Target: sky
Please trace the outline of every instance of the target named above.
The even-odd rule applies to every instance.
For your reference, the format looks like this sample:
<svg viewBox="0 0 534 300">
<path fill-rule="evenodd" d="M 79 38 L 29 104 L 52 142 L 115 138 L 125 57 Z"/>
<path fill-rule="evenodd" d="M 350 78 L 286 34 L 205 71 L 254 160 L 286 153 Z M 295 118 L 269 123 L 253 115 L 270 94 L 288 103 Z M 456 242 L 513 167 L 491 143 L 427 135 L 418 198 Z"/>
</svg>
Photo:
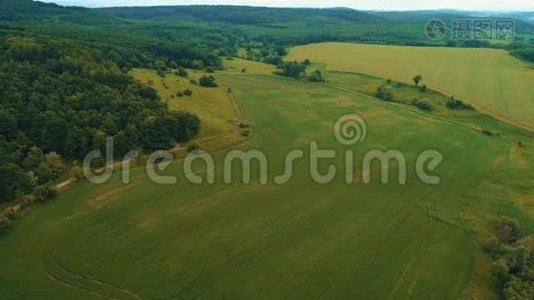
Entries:
<svg viewBox="0 0 534 300">
<path fill-rule="evenodd" d="M 445 9 L 443 8 L 466 10 L 516 11 L 534 11 L 534 0 L 448 0 L 444 1 L 428 0 L 317 0 L 313 1 L 309 0 L 131 0 L 127 1 L 121 0 L 39 0 L 43 2 L 52 2 L 63 5 L 71 5 L 93 7 L 128 6 L 182 5 L 212 4 L 231 5 L 266 6 L 279 7 L 348 7 L 363 10 L 412 10 L 435 9 Z"/>
</svg>

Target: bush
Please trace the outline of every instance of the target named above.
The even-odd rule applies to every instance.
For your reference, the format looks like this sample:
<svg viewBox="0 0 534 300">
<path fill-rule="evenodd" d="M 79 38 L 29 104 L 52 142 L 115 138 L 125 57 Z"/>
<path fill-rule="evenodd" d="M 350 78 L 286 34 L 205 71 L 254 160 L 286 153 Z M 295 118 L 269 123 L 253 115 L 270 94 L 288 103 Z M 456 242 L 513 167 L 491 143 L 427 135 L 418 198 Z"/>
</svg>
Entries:
<svg viewBox="0 0 534 300">
<path fill-rule="evenodd" d="M 414 101 L 413 105 L 420 109 L 425 111 L 429 112 L 433 111 L 434 108 L 432 104 L 426 99 L 421 99 L 423 100 L 418 100 Z"/>
<path fill-rule="evenodd" d="M 305 72 L 306 66 L 304 63 L 290 62 L 283 62 L 277 67 L 282 70 L 274 73 L 277 75 L 294 78 L 297 79 Z"/>
<path fill-rule="evenodd" d="M 174 73 L 178 76 L 187 78 L 189 76 L 187 71 L 184 69 L 185 68 L 179 67 L 177 71 Z"/>
<path fill-rule="evenodd" d="M 199 83 L 199 85 L 205 87 L 218 87 L 217 82 L 216 84 L 215 79 L 213 76 L 209 75 L 210 76 L 204 75 L 200 78 Z"/>
<path fill-rule="evenodd" d="M 193 94 L 192 90 L 188 89 L 185 89 L 183 93 L 185 96 L 192 96 Z"/>
<path fill-rule="evenodd" d="M 183 92 L 179 91 L 178 93 L 177 91 L 177 97 L 183 97 L 184 96 Z"/>
<path fill-rule="evenodd" d="M 426 92 L 428 88 L 426 84 L 424 84 L 420 87 L 420 91 L 422 92 Z"/>
<path fill-rule="evenodd" d="M 493 132 L 489 130 L 485 129 L 484 128 L 481 132 L 485 135 L 492 137 L 497 135 L 496 134 L 496 133 Z"/>
<path fill-rule="evenodd" d="M 190 79 L 190 83 L 196 85 L 198 84 L 197 81 L 192 79 L 191 81 Z"/>
<path fill-rule="evenodd" d="M 500 244 L 498 239 L 494 236 L 492 236 L 486 243 L 484 246 L 484 251 L 491 255 L 492 257 L 496 257 L 499 253 L 500 255 Z"/>
<path fill-rule="evenodd" d="M 309 81 L 316 82 L 325 82 L 325 81 L 322 75 L 322 72 L 318 70 L 316 70 L 310 75 L 309 80 Z"/>
<path fill-rule="evenodd" d="M 423 76 L 421 75 L 416 75 L 413 79 L 414 82 L 416 86 L 420 84 L 419 83 L 423 80 Z"/>
<path fill-rule="evenodd" d="M 82 167 L 76 165 L 72 167 L 70 171 L 69 176 L 71 178 L 75 181 L 77 181 L 82 180 L 85 176 Z"/>
<path fill-rule="evenodd" d="M 464 109 L 469 110 L 473 109 L 472 105 L 464 103 L 463 101 L 454 99 L 454 97 L 451 97 L 449 101 L 448 101 L 446 105 L 449 109 L 460 110 Z"/>
<path fill-rule="evenodd" d="M 244 67 L 241 71 L 241 73 L 246 73 L 247 71 L 246 67 L 245 69 Z"/>
<path fill-rule="evenodd" d="M 491 267 L 491 272 L 496 284 L 500 291 L 503 299 L 534 299 L 534 259 L 527 248 L 523 244 L 526 240 L 519 240 L 521 235 L 519 223 L 514 219 L 507 217 L 501 217 L 498 225 L 499 235 L 499 239 L 492 237 L 485 247 L 486 251 L 491 254 L 494 261 Z"/>
<path fill-rule="evenodd" d="M 521 232 L 520 226 L 518 221 L 512 218 L 501 216 L 499 223 L 499 241 L 505 243 L 509 243 L 517 241 L 520 238 Z"/>
<path fill-rule="evenodd" d="M 57 192 L 51 185 L 40 185 L 34 189 L 33 195 L 35 196 L 35 201 L 38 202 L 43 202 L 56 196 Z"/>
<path fill-rule="evenodd" d="M 387 85 L 381 85 L 377 90 L 376 97 L 384 101 L 392 102 L 394 100 L 394 96 L 391 87 Z"/>
<path fill-rule="evenodd" d="M 215 73 L 214 69 L 210 67 L 206 69 L 206 73 Z"/>
</svg>

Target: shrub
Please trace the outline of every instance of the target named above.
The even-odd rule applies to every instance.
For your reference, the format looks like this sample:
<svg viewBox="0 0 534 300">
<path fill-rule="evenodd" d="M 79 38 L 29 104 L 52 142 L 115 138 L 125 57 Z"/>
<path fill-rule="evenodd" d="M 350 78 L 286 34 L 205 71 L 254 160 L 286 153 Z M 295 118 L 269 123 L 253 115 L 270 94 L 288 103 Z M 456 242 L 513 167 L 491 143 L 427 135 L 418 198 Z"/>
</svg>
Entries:
<svg viewBox="0 0 534 300">
<path fill-rule="evenodd" d="M 246 73 L 247 71 L 246 67 L 245 69 L 244 67 L 241 71 L 241 73 Z"/>
<path fill-rule="evenodd" d="M 183 93 L 185 96 L 192 96 L 193 94 L 192 90 L 188 89 L 185 89 Z"/>
<path fill-rule="evenodd" d="M 33 195 L 35 196 L 35 201 L 38 202 L 43 202 L 56 196 L 56 190 L 50 185 L 40 185 L 34 189 Z"/>
<path fill-rule="evenodd" d="M 177 91 L 177 97 L 183 97 L 184 96 L 183 92 L 179 91 L 178 93 Z"/>
<path fill-rule="evenodd" d="M 492 256 L 494 257 L 500 253 L 500 244 L 498 240 L 495 236 L 493 236 L 485 243 L 484 248 L 485 252 L 486 252 Z"/>
<path fill-rule="evenodd" d="M 376 97 L 384 101 L 392 102 L 394 99 L 394 97 L 391 86 L 383 85 L 377 89 Z"/>
<path fill-rule="evenodd" d="M 305 72 L 306 66 L 304 63 L 299 63 L 295 62 L 284 62 L 282 63 L 277 67 L 282 70 L 275 72 L 276 76 L 277 75 L 294 78 L 297 79 Z"/>
<path fill-rule="evenodd" d="M 78 181 L 84 178 L 84 173 L 82 167 L 75 165 L 77 166 L 73 166 L 70 171 L 69 177 L 76 181 Z"/>
<path fill-rule="evenodd" d="M 520 237 L 521 231 L 520 226 L 518 221 L 514 219 L 509 217 L 501 216 L 500 220 L 499 221 L 499 240 L 504 243 L 508 243 L 517 241 Z"/>
<path fill-rule="evenodd" d="M 464 103 L 463 101 L 454 99 L 454 97 L 451 97 L 449 101 L 447 102 L 446 106 L 450 109 L 459 110 L 466 109 L 468 110 L 473 109 L 472 105 Z"/>
<path fill-rule="evenodd" d="M 200 78 L 199 83 L 199 85 L 205 87 L 218 87 L 217 82 L 216 84 L 215 79 L 213 76 L 209 75 L 210 76 L 204 75 Z"/>
<path fill-rule="evenodd" d="M 492 137 L 496 135 L 495 133 L 489 130 L 485 129 L 484 128 L 481 132 L 485 135 Z"/>
<path fill-rule="evenodd" d="M 206 69 L 206 72 L 209 73 L 215 73 L 214 69 L 210 67 Z"/>
<path fill-rule="evenodd" d="M 421 75 L 416 75 L 413 79 L 414 82 L 416 86 L 420 84 L 419 83 L 423 80 L 423 76 Z"/>
<path fill-rule="evenodd" d="M 422 92 L 426 92 L 428 88 L 426 84 L 424 84 L 420 87 L 420 91 Z"/>
<path fill-rule="evenodd" d="M 322 75 L 322 72 L 318 70 L 316 70 L 310 75 L 309 80 L 309 81 L 316 82 L 325 82 L 325 81 Z"/>
<path fill-rule="evenodd" d="M 177 71 L 174 73 L 178 76 L 183 77 L 187 77 L 189 76 L 187 71 L 183 68 L 181 67 L 179 67 Z"/>
<path fill-rule="evenodd" d="M 196 85 L 198 84 L 197 81 L 192 79 L 191 81 L 190 79 L 190 83 Z"/>
<path fill-rule="evenodd" d="M 421 99 L 423 100 L 416 100 L 414 103 L 415 106 L 420 109 L 425 111 L 429 112 L 433 111 L 434 108 L 432 104 L 426 99 Z"/>
<path fill-rule="evenodd" d="M 249 130 L 245 130 L 241 132 L 241 135 L 245 137 L 246 137 L 250 136 L 250 131 Z"/>
</svg>

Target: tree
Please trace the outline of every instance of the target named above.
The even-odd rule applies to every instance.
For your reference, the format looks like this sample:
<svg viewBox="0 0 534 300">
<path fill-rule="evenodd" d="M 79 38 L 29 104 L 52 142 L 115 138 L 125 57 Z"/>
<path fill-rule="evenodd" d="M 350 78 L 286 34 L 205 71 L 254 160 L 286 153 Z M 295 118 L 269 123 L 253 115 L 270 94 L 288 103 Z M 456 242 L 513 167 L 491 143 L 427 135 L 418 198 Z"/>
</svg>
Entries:
<svg viewBox="0 0 534 300">
<path fill-rule="evenodd" d="M 154 63 L 154 67 L 156 70 L 165 72 L 167 71 L 167 67 L 164 61 L 160 60 L 159 60 Z"/>
<path fill-rule="evenodd" d="M 23 162 L 23 167 L 24 165 L 25 170 L 29 171 L 34 169 L 38 166 L 45 160 L 45 156 L 42 150 L 35 146 L 31 148 L 30 149 L 26 157 Z"/>
<path fill-rule="evenodd" d="M 306 68 L 305 64 L 294 62 L 291 62 L 287 63 L 283 63 L 277 67 L 282 70 L 280 71 L 275 72 L 275 74 L 287 77 L 289 77 L 297 79 L 304 73 Z"/>
<path fill-rule="evenodd" d="M 183 67 L 179 67 L 177 71 L 174 73 L 178 76 L 186 78 L 190 75 L 188 73 Z"/>
<path fill-rule="evenodd" d="M 185 96 L 192 96 L 193 94 L 192 90 L 188 89 L 185 89 L 183 93 Z"/>
<path fill-rule="evenodd" d="M 205 75 L 203 75 L 199 80 L 199 85 L 205 87 L 216 87 L 218 86 L 216 82 L 214 77 L 210 75 L 209 76 Z"/>
<path fill-rule="evenodd" d="M 65 167 L 62 160 L 61 156 L 55 152 L 50 152 L 52 153 L 47 154 L 45 158 L 45 162 L 50 169 L 53 173 L 58 175 L 62 173 L 64 171 Z"/>
<path fill-rule="evenodd" d="M 520 236 L 521 229 L 518 221 L 514 219 L 509 217 L 501 216 L 499 224 L 499 240 L 504 243 L 506 243 L 515 242 Z"/>
<path fill-rule="evenodd" d="M 322 75 L 322 72 L 318 70 L 316 70 L 310 75 L 309 80 L 309 81 L 316 82 L 325 82 L 325 81 Z"/>
<path fill-rule="evenodd" d="M 85 175 L 84 174 L 82 167 L 78 166 L 80 165 L 76 165 L 72 167 L 69 174 L 69 177 L 75 181 L 78 181 L 84 178 Z"/>
<path fill-rule="evenodd" d="M 423 76 L 421 75 L 416 75 L 413 79 L 414 82 L 417 87 L 422 80 L 423 80 Z"/>
<path fill-rule="evenodd" d="M 30 180 L 24 171 L 19 167 L 13 163 L 9 163 L 7 164 L 0 164 L 0 202 L 7 202 L 15 200 L 17 196 L 27 193 L 31 191 L 31 184 Z"/>
<path fill-rule="evenodd" d="M 434 108 L 432 104 L 426 99 L 422 99 L 418 100 L 415 100 L 413 104 L 418 108 L 425 111 L 429 112 L 433 111 Z"/>
<path fill-rule="evenodd" d="M 376 96 L 378 98 L 385 101 L 391 102 L 395 99 L 394 98 L 393 92 L 391 87 L 386 85 L 382 85 L 377 89 Z"/>
</svg>

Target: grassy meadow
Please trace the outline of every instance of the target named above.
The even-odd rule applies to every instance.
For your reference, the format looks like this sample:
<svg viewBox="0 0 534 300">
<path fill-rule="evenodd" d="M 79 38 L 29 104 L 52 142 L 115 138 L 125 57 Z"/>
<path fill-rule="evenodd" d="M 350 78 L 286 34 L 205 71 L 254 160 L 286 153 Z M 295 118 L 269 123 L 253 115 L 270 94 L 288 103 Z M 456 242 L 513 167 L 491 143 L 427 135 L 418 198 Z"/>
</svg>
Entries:
<svg viewBox="0 0 534 300">
<path fill-rule="evenodd" d="M 534 80 L 534 72 L 533 65 L 521 61 L 509 55 L 506 51 L 493 49 L 388 46 L 342 43 L 321 43 L 295 47 L 287 57 L 287 60 L 303 60 L 307 58 L 315 62 L 327 64 L 328 69 L 342 71 L 354 71 L 405 82 L 412 83 L 412 78 L 419 73 L 424 77 L 424 82 L 430 87 L 471 103 L 481 110 L 487 111 L 508 121 L 534 128 L 534 91 L 532 87 Z"/>
<path fill-rule="evenodd" d="M 132 73 L 138 80 L 152 80 L 162 99 L 173 109 L 186 109 L 198 114 L 205 125 L 202 137 L 217 136 L 233 129 L 219 126 L 236 116 L 226 92 L 230 87 L 238 99 L 241 112 L 252 124 L 254 133 L 248 141 L 214 153 L 216 183 L 196 185 L 187 182 L 182 173 L 182 163 L 178 160 L 162 173 L 179 177 L 176 185 L 158 185 L 148 180 L 144 168 L 134 168 L 131 184 L 123 185 L 117 173 L 108 184 L 96 186 L 87 182 L 78 183 L 54 201 L 29 209 L 14 230 L 0 239 L 0 293 L 3 299 L 40 298 L 192 299 L 309 298 L 425 299 L 430 295 L 439 299 L 456 299 L 460 297 L 493 298 L 488 275 L 489 259 L 480 254 L 480 240 L 490 234 L 491 222 L 502 213 L 516 217 L 530 230 L 534 228 L 530 193 L 532 149 L 518 147 L 513 140 L 528 133 L 477 114 L 460 116 L 457 124 L 400 104 L 386 103 L 351 89 L 349 82 L 376 80 L 349 73 L 327 73 L 328 85 L 316 84 L 271 76 L 271 67 L 239 60 L 229 61 L 226 71 L 215 73 L 219 89 L 206 89 L 191 85 L 184 79 L 169 75 L 163 80 L 150 71 L 136 70 Z M 256 175 L 250 183 L 223 184 L 223 157 L 232 149 L 259 149 L 268 156 L 270 178 L 283 173 L 286 153 L 294 149 L 304 149 L 308 159 L 311 141 L 317 142 L 320 148 L 337 150 L 337 158 L 329 160 L 341 175 L 345 173 L 344 151 L 351 149 L 355 151 L 354 182 L 348 185 L 340 175 L 331 184 L 320 185 L 311 181 L 309 161 L 304 159 L 294 162 L 294 175 L 288 185 L 260 184 Z M 405 186 L 394 182 L 383 186 L 379 181 L 379 172 L 372 173 L 372 184 L 362 184 L 362 159 L 365 152 L 374 149 L 397 149 L 407 157 L 408 181 Z M 358 113 L 367 121 L 368 137 L 364 142 L 351 147 L 339 145 L 333 134 L 334 123 L 341 115 Z M 440 150 L 446 158 L 436 171 L 442 178 L 441 184 L 433 186 L 423 184 L 415 177 L 415 160 L 420 153 L 428 148 Z M 500 128 L 501 137 L 486 136 L 469 124 L 479 122 Z M 171 98 L 171 93 L 187 87 L 194 91 L 193 97 Z M 199 175 L 206 173 L 205 165 L 193 165 Z M 326 161 L 320 164 L 322 173 L 327 169 Z M 392 164 L 392 174 L 399 167 Z"/>
</svg>

